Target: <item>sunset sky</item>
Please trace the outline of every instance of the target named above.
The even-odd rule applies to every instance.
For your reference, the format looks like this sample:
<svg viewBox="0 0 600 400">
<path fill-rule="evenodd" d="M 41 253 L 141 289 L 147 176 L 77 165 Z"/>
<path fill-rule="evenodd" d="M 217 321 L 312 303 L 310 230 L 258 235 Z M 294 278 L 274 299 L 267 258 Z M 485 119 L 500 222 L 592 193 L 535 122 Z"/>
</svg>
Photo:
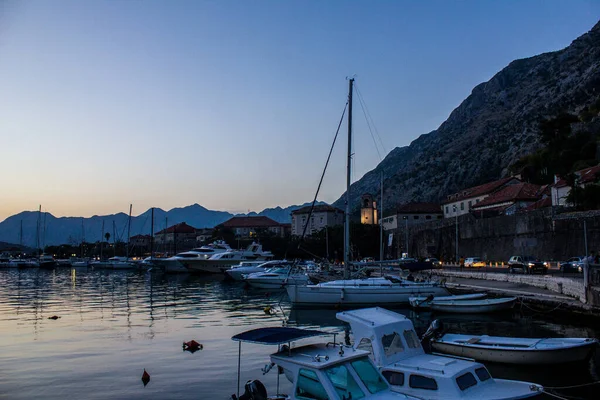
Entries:
<svg viewBox="0 0 600 400">
<path fill-rule="evenodd" d="M 131 202 L 138 214 L 153 206 L 167 209 L 198 203 L 208 208 L 238 212 L 297 204 L 312 200 L 347 94 L 347 76 L 354 75 L 387 152 L 437 128 L 477 84 L 487 80 L 513 60 L 563 48 L 600 20 L 600 1 L 315 1 L 92 1 L 0 0 L 0 221 L 17 212 L 42 208 L 57 216 L 87 216 L 127 211 Z M 381 161 L 359 105 L 355 103 L 355 181 Z M 345 190 L 345 137 L 340 138 L 319 199 L 334 202 Z"/>
</svg>

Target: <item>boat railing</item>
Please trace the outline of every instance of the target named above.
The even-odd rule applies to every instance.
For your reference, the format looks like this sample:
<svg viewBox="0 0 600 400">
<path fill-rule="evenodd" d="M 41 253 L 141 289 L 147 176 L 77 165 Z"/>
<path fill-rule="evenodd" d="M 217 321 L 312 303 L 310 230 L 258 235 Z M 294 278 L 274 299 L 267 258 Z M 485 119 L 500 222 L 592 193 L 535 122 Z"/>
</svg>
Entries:
<svg viewBox="0 0 600 400">
<path fill-rule="evenodd" d="M 440 373 L 444 376 L 445 372 L 444 369 L 431 368 L 427 367 L 422 367 L 410 365 L 408 365 L 400 363 L 394 363 L 393 365 L 397 367 L 408 369 L 411 369 L 417 371 L 428 371 Z"/>
</svg>

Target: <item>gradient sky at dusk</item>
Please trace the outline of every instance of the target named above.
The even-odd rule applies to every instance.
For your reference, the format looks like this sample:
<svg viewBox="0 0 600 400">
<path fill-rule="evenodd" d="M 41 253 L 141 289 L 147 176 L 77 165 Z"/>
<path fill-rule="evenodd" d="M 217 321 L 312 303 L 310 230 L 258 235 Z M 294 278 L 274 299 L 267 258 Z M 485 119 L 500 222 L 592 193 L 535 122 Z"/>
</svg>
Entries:
<svg viewBox="0 0 600 400">
<path fill-rule="evenodd" d="M 354 74 L 387 152 L 437 128 L 477 84 L 487 80 L 513 60 L 563 48 L 594 25 L 600 17 L 599 0 L 556 1 L 182 1 L 31 1 L 0 0 L 0 220 L 23 210 L 35 210 L 39 204 L 54 215 L 85 216 L 126 211 L 132 202 L 137 215 L 152 206 L 168 209 L 196 203 L 215 210 L 244 211 L 311 201 L 347 94 L 346 76 Z M 355 104 L 355 181 L 380 161 L 359 107 Z M 332 203 L 345 191 L 345 137 L 336 150 L 319 199 Z"/>
</svg>

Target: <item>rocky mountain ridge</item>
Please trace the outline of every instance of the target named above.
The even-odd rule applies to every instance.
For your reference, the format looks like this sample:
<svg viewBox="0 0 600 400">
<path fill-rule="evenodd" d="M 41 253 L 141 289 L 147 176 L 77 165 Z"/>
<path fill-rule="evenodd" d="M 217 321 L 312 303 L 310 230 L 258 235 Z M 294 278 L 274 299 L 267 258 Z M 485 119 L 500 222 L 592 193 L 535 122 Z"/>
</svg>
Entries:
<svg viewBox="0 0 600 400">
<path fill-rule="evenodd" d="M 564 49 L 514 61 L 487 81 L 476 86 L 469 95 L 436 130 L 420 136 L 408 146 L 398 147 L 391 151 L 379 165 L 351 185 L 351 204 L 355 210 L 363 193 L 370 193 L 379 198 L 380 186 L 380 172 L 384 171 L 384 204 L 396 205 L 413 201 L 442 201 L 447 195 L 459 190 L 500 178 L 508 174 L 508 167 L 521 157 L 539 148 L 538 125 L 543 118 L 551 118 L 562 112 L 570 112 L 577 114 L 584 108 L 597 101 L 600 96 L 600 22 L 588 32 L 577 39 Z M 343 208 L 344 194 L 333 205 Z"/>
</svg>

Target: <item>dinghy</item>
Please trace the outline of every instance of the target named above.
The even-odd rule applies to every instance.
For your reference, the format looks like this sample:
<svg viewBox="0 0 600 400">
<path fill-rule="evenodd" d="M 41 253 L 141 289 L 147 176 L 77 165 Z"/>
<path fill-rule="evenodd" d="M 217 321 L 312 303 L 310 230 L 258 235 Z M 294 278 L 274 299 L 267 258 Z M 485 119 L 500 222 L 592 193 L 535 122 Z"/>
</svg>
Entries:
<svg viewBox="0 0 600 400">
<path fill-rule="evenodd" d="M 467 357 L 482 361 L 491 362 L 517 364 L 553 364 L 577 362 L 583 361 L 591 357 L 598 344 L 597 339 L 587 338 L 523 338 L 499 337 L 483 335 L 479 336 L 455 334 L 445 334 L 439 338 L 430 340 L 433 349 L 439 352 L 462 357 Z"/>
<path fill-rule="evenodd" d="M 511 297 L 509 298 L 477 299 L 475 300 L 457 300 L 441 301 L 434 298 L 430 303 L 430 308 L 434 311 L 465 314 L 478 313 L 485 313 L 496 312 L 511 309 L 514 305 L 517 299 L 516 297 Z"/>
<path fill-rule="evenodd" d="M 337 318 L 350 324 L 354 340 L 354 350 L 370 350 L 373 361 L 391 385 L 392 390 L 424 400 L 501 400 L 530 398 L 538 395 L 543 391 L 543 387 L 527 382 L 499 379 L 492 378 L 485 366 L 472 360 L 447 356 L 426 354 L 416 334 L 411 320 L 400 314 L 378 307 L 337 313 Z"/>
<path fill-rule="evenodd" d="M 421 296 L 417 297 L 409 297 L 409 303 L 412 307 L 425 309 L 430 307 L 430 303 L 432 300 L 439 301 L 446 301 L 467 300 L 482 299 L 488 295 L 485 293 L 475 293 L 471 294 L 459 295 L 449 296 L 425 297 Z"/>
</svg>

